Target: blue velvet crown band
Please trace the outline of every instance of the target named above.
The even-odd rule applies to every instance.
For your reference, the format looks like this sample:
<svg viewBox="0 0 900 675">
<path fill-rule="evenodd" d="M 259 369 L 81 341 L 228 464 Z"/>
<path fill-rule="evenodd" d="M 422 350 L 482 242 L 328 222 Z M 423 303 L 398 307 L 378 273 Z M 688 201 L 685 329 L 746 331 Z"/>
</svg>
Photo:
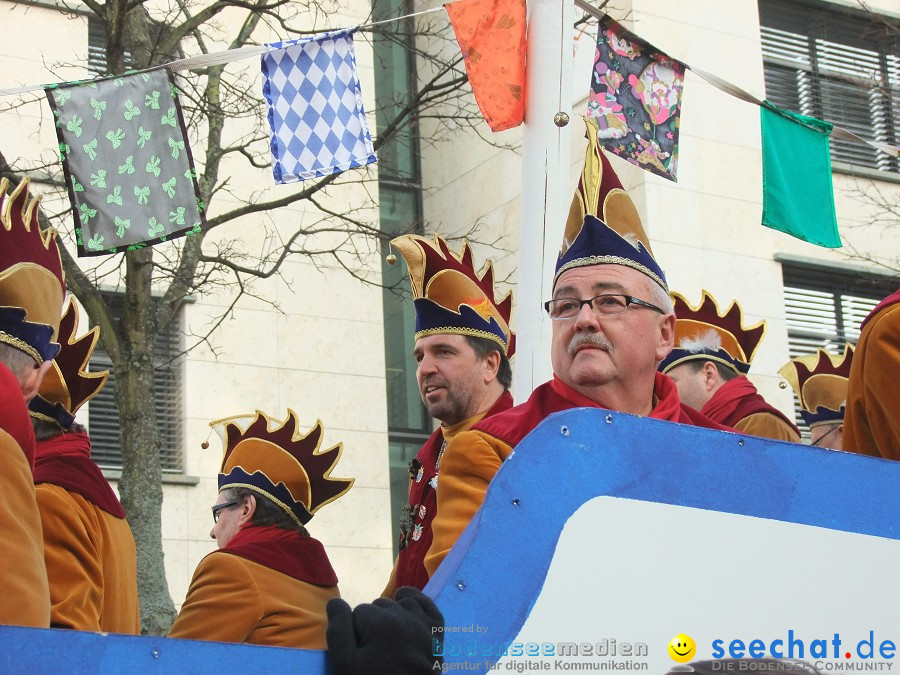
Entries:
<svg viewBox="0 0 900 675">
<path fill-rule="evenodd" d="M 459 313 L 447 309 L 426 298 L 416 298 L 414 302 L 416 314 L 415 339 L 434 334 L 443 333 L 466 335 L 488 339 L 498 343 L 506 354 L 508 348 L 506 335 L 493 317 L 486 318 L 467 305 L 459 305 Z"/>
<path fill-rule="evenodd" d="M 589 214 L 584 217 L 584 223 L 574 242 L 557 260 L 554 281 L 555 286 L 561 274 L 570 269 L 584 266 L 602 264 L 617 264 L 630 267 L 647 275 L 668 292 L 668 289 L 664 273 L 647 249 L 638 241 L 636 247 L 598 218 Z"/>
<path fill-rule="evenodd" d="M 24 352 L 33 358 L 37 364 L 53 359 L 59 350 L 59 344 L 52 341 L 54 330 L 52 326 L 26 321 L 26 310 L 18 307 L 0 307 L 0 342 L 7 344 Z"/>
</svg>

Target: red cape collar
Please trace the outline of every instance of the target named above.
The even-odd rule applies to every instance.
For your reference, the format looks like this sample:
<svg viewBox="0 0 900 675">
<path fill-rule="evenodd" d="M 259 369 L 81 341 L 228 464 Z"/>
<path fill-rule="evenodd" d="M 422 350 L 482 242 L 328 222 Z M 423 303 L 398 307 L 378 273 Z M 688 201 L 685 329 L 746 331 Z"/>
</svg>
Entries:
<svg viewBox="0 0 900 675">
<path fill-rule="evenodd" d="M 312 537 L 304 536 L 298 532 L 271 526 L 258 526 L 247 523 L 233 536 L 226 547 L 209 554 L 223 553 L 236 555 L 304 582 L 323 587 L 337 586 L 338 579 L 332 567 L 322 544 Z"/>
<path fill-rule="evenodd" d="M 117 518 L 125 518 L 125 513 L 115 493 L 97 465 L 90 457 L 90 440 L 84 432 L 72 432 L 36 444 L 34 475 L 35 484 L 44 483 L 53 484 L 80 495 L 104 511 Z"/>
<path fill-rule="evenodd" d="M 484 420 L 474 426 L 473 430 L 482 431 L 503 441 L 511 446 L 515 446 L 531 431 L 550 414 L 568 409 L 582 407 L 606 409 L 601 405 L 582 395 L 554 376 L 553 380 L 538 386 L 526 402 Z M 720 430 L 734 430 L 714 422 L 699 412 L 681 403 L 674 382 L 667 376 L 657 372 L 654 381 L 654 393 L 656 404 L 648 417 Z"/>
<path fill-rule="evenodd" d="M 753 414 L 766 413 L 777 416 L 790 426 L 799 436 L 799 431 L 791 420 L 786 417 L 783 413 L 766 402 L 749 379 L 745 376 L 738 376 L 722 385 L 707 403 L 702 407 L 700 412 L 711 419 L 723 424 L 733 426 L 743 419 Z"/>
</svg>

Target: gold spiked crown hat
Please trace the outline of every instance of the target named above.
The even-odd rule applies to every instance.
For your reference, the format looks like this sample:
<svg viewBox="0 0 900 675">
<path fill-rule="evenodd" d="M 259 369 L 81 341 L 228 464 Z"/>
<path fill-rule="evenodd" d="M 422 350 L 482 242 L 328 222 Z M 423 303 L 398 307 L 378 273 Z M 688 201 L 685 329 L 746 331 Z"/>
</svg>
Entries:
<svg viewBox="0 0 900 675">
<path fill-rule="evenodd" d="M 219 490 L 231 487 L 244 487 L 267 497 L 280 507 L 300 525 L 305 525 L 321 507 L 339 498 L 353 486 L 354 479 L 332 478 L 330 474 L 343 452 L 342 443 L 327 449 L 321 449 L 323 427 L 319 420 L 305 436 L 299 432 L 297 414 L 290 409 L 284 422 L 272 419 L 259 410 L 254 416 L 240 415 L 210 422 L 210 426 L 220 431 L 224 437 L 225 451 L 218 478 Z"/>
<path fill-rule="evenodd" d="M 765 331 L 765 321 L 748 326 L 742 324 L 742 311 L 737 301 L 733 301 L 727 311 L 722 312 L 711 294 L 704 290 L 700 304 L 696 307 L 690 304 L 685 297 L 678 293 L 672 293 L 676 317 L 675 336 L 675 349 L 660 363 L 659 372 L 666 373 L 678 365 L 695 360 L 713 361 L 721 364 L 740 374 L 746 374 Z"/>
<path fill-rule="evenodd" d="M 74 422 L 76 412 L 88 401 L 98 394 L 107 382 L 109 375 L 109 370 L 88 372 L 87 368 L 99 337 L 99 327 L 95 327 L 80 337 L 76 337 L 79 323 L 79 312 L 77 304 L 70 299 L 60 322 L 58 337 L 60 348 L 42 382 L 37 396 L 28 403 L 31 417 L 55 424 L 62 429 L 68 429 Z"/>
<path fill-rule="evenodd" d="M 37 220 L 40 197 L 30 197 L 27 178 L 10 191 L 11 183 L 4 177 L 0 182 L 0 342 L 7 344 L 29 355 L 39 364 L 53 358 L 59 347 L 55 340 L 65 294 L 65 283 L 55 230 L 42 231 Z"/>
<path fill-rule="evenodd" d="M 850 371 L 854 349 L 848 342 L 842 354 L 833 354 L 819 348 L 816 353 L 794 358 L 778 371 L 792 387 L 800 400 L 801 415 L 808 426 L 812 428 L 821 424 L 839 422 L 843 421 L 847 396 Z"/>
<path fill-rule="evenodd" d="M 452 251 L 445 240 L 435 234 L 432 239 L 417 235 L 403 235 L 392 240 L 391 245 L 399 250 L 406 261 L 410 277 L 416 314 L 415 339 L 430 335 L 446 333 L 485 338 L 498 343 L 507 357 L 512 357 L 515 351 L 515 336 L 510 327 L 512 296 L 511 291 L 498 300 L 495 294 L 492 261 L 488 260 L 480 272 L 476 272 L 471 246 L 463 239 L 462 251 L 457 254 Z"/>
</svg>

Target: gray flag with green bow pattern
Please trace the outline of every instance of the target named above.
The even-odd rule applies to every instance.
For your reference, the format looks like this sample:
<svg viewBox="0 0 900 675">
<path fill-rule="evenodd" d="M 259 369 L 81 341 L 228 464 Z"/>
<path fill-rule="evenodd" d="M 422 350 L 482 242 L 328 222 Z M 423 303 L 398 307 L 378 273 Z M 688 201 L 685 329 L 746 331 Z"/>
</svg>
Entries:
<svg viewBox="0 0 900 675">
<path fill-rule="evenodd" d="M 79 256 L 101 255 L 137 248 L 187 234 L 199 232 L 207 224 L 182 116 L 170 74 L 163 69 L 150 72 L 48 87 L 46 93 L 53 111 L 69 195 L 73 210 Z"/>
</svg>

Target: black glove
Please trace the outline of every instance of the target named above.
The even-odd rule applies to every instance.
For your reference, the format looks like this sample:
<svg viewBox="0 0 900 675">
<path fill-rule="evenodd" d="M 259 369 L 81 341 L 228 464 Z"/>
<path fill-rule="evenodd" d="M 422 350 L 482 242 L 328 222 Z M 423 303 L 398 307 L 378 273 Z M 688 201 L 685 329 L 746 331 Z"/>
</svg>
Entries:
<svg viewBox="0 0 900 675">
<path fill-rule="evenodd" d="M 404 587 L 397 590 L 392 601 L 381 597 L 370 604 L 361 604 L 352 611 L 346 602 L 337 598 L 330 600 L 327 606 L 328 624 L 326 634 L 329 658 L 333 675 L 433 675 L 434 665 L 443 663 L 443 616 L 430 598 L 414 588 Z"/>
</svg>

